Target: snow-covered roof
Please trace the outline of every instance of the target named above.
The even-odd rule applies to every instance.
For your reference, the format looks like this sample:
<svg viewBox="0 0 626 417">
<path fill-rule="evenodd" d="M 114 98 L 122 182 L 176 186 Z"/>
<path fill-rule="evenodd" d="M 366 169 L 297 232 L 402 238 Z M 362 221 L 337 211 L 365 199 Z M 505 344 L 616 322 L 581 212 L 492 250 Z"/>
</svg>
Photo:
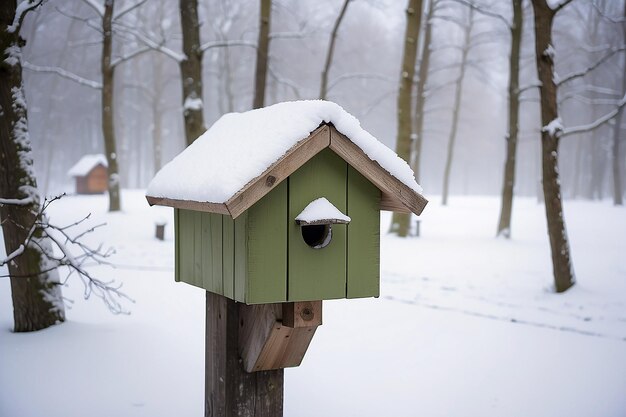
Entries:
<svg viewBox="0 0 626 417">
<path fill-rule="evenodd" d="M 68 172 L 68 175 L 73 177 L 82 176 L 86 176 L 94 168 L 99 165 L 108 166 L 106 158 L 103 154 L 89 154 L 84 156 L 73 166 L 72 166 Z"/>
<path fill-rule="evenodd" d="M 372 160 L 376 161 L 387 171 L 415 192 L 420 193 L 422 189 L 416 182 L 412 171 L 408 164 L 361 127 L 359 121 L 335 103 L 319 100 L 278 103 L 272 106 L 241 113 L 230 113 L 223 116 L 208 130 L 158 172 L 148 186 L 147 195 L 153 197 L 223 204 L 247 184 L 260 175 L 298 142 L 304 139 L 322 123 L 331 123 L 361 149 Z"/>
<path fill-rule="evenodd" d="M 309 203 L 295 219 L 298 224 L 303 225 L 322 224 L 339 223 L 348 224 L 352 219 L 344 214 L 328 200 L 323 197 L 316 199 Z"/>
</svg>

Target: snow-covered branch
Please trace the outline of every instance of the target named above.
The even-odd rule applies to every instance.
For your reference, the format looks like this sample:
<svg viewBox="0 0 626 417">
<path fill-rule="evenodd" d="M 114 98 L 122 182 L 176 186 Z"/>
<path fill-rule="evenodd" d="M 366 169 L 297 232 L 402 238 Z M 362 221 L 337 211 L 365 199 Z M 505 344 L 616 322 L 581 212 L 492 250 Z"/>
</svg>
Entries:
<svg viewBox="0 0 626 417">
<path fill-rule="evenodd" d="M 144 48 L 139 48 L 129 53 L 113 59 L 111 62 L 111 66 L 114 67 L 124 62 L 144 53 L 153 50 L 153 49 L 147 46 L 142 47 Z"/>
<path fill-rule="evenodd" d="M 35 202 L 35 199 L 32 195 L 25 198 L 17 199 L 0 198 L 0 206 L 5 205 L 12 205 L 25 206 L 31 204 Z"/>
<path fill-rule="evenodd" d="M 243 40 L 223 40 L 219 41 L 209 41 L 201 45 L 200 48 L 201 51 L 205 51 L 213 48 L 220 47 L 242 46 L 249 47 L 254 49 L 258 48 L 256 42 Z"/>
<path fill-rule="evenodd" d="M 6 31 L 9 33 L 19 33 L 22 24 L 27 13 L 35 9 L 41 5 L 46 0 L 24 0 L 18 4 L 16 10 L 14 18 L 12 24 L 7 27 Z"/>
<path fill-rule="evenodd" d="M 600 59 L 594 63 L 587 67 L 581 70 L 572 73 L 564 77 L 557 82 L 557 86 L 560 86 L 577 78 L 583 77 L 588 73 L 594 70 L 606 61 L 616 54 L 622 51 L 626 50 L 626 44 L 619 47 L 615 47 L 611 48 L 610 52 L 605 55 Z"/>
<path fill-rule="evenodd" d="M 133 36 L 147 47 L 153 50 L 158 51 L 162 53 L 175 61 L 179 63 L 185 60 L 185 55 L 174 51 L 171 49 L 165 46 L 165 40 L 157 41 L 151 38 L 135 28 L 121 23 L 116 21 L 114 23 L 117 29 L 122 32 L 125 32 Z"/>
<path fill-rule="evenodd" d="M 84 294 L 85 300 L 93 295 L 101 299 L 112 313 L 118 314 L 127 312 L 123 305 L 124 301 L 133 301 L 126 294 L 121 291 L 121 284 L 113 281 L 104 281 L 95 277 L 86 269 L 87 263 L 102 265 L 111 265 L 106 259 L 114 253 L 113 249 L 103 250 L 101 245 L 94 249 L 82 242 L 82 238 L 104 224 L 95 225 L 82 230 L 74 231 L 89 219 L 89 215 L 68 225 L 62 226 L 55 225 L 49 222 L 45 213 L 51 204 L 64 196 L 62 195 L 49 199 L 45 199 L 35 216 L 33 223 L 27 227 L 29 231 L 24 241 L 10 254 L 4 259 L 0 261 L 0 266 L 8 263 L 20 256 L 29 248 L 37 249 L 46 259 L 46 267 L 39 273 L 45 273 L 63 267 L 68 267 L 68 274 L 66 280 L 73 274 L 78 274 L 84 286 Z M 10 274 L 3 277 L 20 278 L 26 278 L 31 275 L 20 275 Z M 49 248 L 48 241 L 60 255 L 56 255 Z M 12 221 L 10 218 L 4 221 Z"/>
<path fill-rule="evenodd" d="M 572 134 L 582 133 L 593 130 L 608 122 L 616 116 L 626 104 L 626 95 L 620 100 L 618 105 L 613 110 L 591 123 L 584 125 L 577 126 L 564 129 L 562 135 L 563 136 L 574 135 Z"/>
<path fill-rule="evenodd" d="M 89 80 L 68 71 L 62 68 L 49 66 L 40 66 L 32 64 L 26 61 L 22 61 L 22 67 L 35 72 L 54 73 L 62 77 L 70 80 L 82 85 L 90 87 L 96 89 L 102 89 L 102 84 L 93 80 Z"/>
</svg>

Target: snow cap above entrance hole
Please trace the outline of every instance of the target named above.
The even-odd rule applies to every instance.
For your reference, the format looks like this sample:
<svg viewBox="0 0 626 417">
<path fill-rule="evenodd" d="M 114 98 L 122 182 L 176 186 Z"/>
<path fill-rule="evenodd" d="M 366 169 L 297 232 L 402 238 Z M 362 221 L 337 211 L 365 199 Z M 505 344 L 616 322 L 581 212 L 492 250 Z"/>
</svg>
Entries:
<svg viewBox="0 0 626 417">
<path fill-rule="evenodd" d="M 299 215 L 295 219 L 296 223 L 301 226 L 308 225 L 335 224 L 348 224 L 352 219 L 344 214 L 325 198 L 321 197 L 309 203 Z"/>
</svg>

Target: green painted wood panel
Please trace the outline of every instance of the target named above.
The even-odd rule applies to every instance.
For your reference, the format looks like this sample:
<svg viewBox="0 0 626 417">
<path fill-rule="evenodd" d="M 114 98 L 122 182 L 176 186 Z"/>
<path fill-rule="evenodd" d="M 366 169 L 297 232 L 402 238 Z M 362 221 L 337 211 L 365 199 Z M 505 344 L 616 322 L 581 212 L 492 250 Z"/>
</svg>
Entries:
<svg viewBox="0 0 626 417">
<path fill-rule="evenodd" d="M 341 211 L 346 212 L 347 163 L 329 149 L 325 149 L 305 164 L 289 177 L 289 205 L 288 220 L 288 300 L 294 301 L 345 298 L 346 292 L 346 225 L 332 225 L 332 239 L 329 245 L 320 249 L 314 249 L 308 246 L 302 238 L 300 226 L 295 223 L 295 217 L 313 200 L 320 197 L 325 197 Z"/>
<path fill-rule="evenodd" d="M 247 281 L 246 304 L 252 304 L 282 302 L 287 301 L 287 196 L 288 190 L 287 181 L 283 181 L 270 192 L 248 209 L 248 219 L 247 224 L 248 238 Z"/>
<path fill-rule="evenodd" d="M 246 294 L 246 287 L 248 270 L 247 266 L 248 244 L 247 234 L 248 212 L 247 210 L 234 220 L 235 252 L 234 275 L 234 297 L 236 301 L 245 302 Z"/>
<path fill-rule="evenodd" d="M 178 282 L 180 281 L 180 257 L 179 253 L 180 247 L 180 237 L 179 214 L 179 209 L 174 208 L 174 241 L 175 249 L 174 247 L 175 254 L 174 252 L 175 268 L 175 281 Z"/>
<path fill-rule="evenodd" d="M 353 168 L 348 165 L 347 214 L 352 220 L 347 227 L 347 298 L 374 297 L 379 297 L 380 275 L 380 205 L 381 191 Z"/>
<path fill-rule="evenodd" d="M 235 263 L 235 251 L 234 220 L 229 216 L 221 215 L 222 225 L 222 268 L 223 290 L 223 295 L 234 300 L 235 287 L 234 283 Z"/>
<path fill-rule="evenodd" d="M 193 265 L 193 281 L 194 285 L 204 288 L 202 269 L 203 265 L 202 263 L 203 259 L 203 247 L 202 212 L 192 211 L 193 223 L 193 242 L 194 247 L 193 254 L 194 252 Z"/>
<path fill-rule="evenodd" d="M 179 277 L 180 281 L 194 285 L 194 217 L 193 212 L 186 210 L 179 210 L 179 231 L 178 235 L 179 243 Z"/>
<path fill-rule="evenodd" d="M 224 291 L 222 273 L 222 256 L 223 244 L 222 215 L 214 213 L 203 213 L 210 218 L 211 228 L 211 248 L 210 253 L 206 250 L 203 255 L 210 258 L 210 268 L 203 271 L 205 275 L 212 277 L 212 292 L 213 292 L 223 295 Z"/>
<path fill-rule="evenodd" d="M 200 218 L 201 236 L 200 246 L 201 252 L 199 252 L 201 269 L 200 274 L 201 279 L 200 286 L 208 291 L 215 292 L 212 273 L 212 261 L 213 241 L 212 236 L 214 232 L 211 220 L 211 214 L 209 213 L 197 212 Z M 198 246 L 195 247 L 197 255 Z M 197 240 L 194 245 L 198 245 Z"/>
</svg>

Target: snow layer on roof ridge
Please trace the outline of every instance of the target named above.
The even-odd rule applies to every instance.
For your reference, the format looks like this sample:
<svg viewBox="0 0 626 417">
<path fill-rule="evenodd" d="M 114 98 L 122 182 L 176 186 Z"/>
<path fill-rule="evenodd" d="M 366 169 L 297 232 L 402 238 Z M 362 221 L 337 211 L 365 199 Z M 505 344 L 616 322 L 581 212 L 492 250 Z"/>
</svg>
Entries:
<svg viewBox="0 0 626 417">
<path fill-rule="evenodd" d="M 202 135 L 159 171 L 148 186 L 147 195 L 155 197 L 203 202 L 224 203 L 249 182 L 263 173 L 268 167 L 279 159 L 296 143 L 305 138 L 322 123 L 331 123 L 365 152 L 369 158 L 376 161 L 391 174 L 416 192 L 422 192 L 421 188 L 415 181 L 413 173 L 408 164 L 370 134 L 362 129 L 358 120 L 335 103 L 321 100 L 284 102 L 263 108 L 240 113 L 225 114 Z"/>
<path fill-rule="evenodd" d="M 87 154 L 82 157 L 74 166 L 72 166 L 68 172 L 68 175 L 73 177 L 80 176 L 85 176 L 95 167 L 100 164 L 107 168 L 108 164 L 106 158 L 103 154 Z"/>
<path fill-rule="evenodd" d="M 310 222 L 335 219 L 350 222 L 351 218 L 343 213 L 327 199 L 324 197 L 320 197 L 309 203 L 295 219 L 299 221 Z"/>
</svg>

